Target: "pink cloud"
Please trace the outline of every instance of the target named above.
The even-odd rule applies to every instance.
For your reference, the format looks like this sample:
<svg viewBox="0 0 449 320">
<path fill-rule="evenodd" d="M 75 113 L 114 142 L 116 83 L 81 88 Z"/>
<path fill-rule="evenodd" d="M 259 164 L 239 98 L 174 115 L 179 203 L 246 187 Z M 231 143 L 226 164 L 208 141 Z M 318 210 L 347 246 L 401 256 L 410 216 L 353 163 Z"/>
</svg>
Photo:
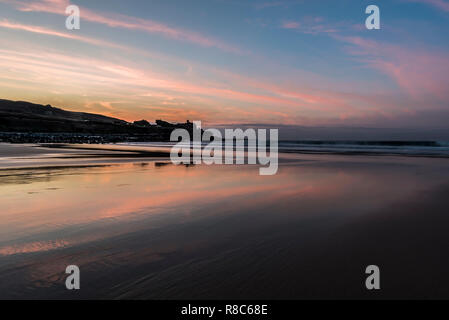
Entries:
<svg viewBox="0 0 449 320">
<path fill-rule="evenodd" d="M 102 60 L 54 54 L 33 50 L 34 53 L 19 54 L 10 50 L 0 50 L 0 67 L 16 69 L 16 74 L 24 74 L 23 79 L 17 78 L 18 83 L 36 83 L 36 90 L 49 88 L 73 95 L 82 92 L 91 92 L 100 97 L 95 100 L 88 100 L 86 104 L 93 108 L 97 108 L 92 102 L 104 101 L 113 102 L 118 100 L 129 101 L 129 103 L 113 104 L 114 109 L 106 110 L 103 104 L 99 104 L 99 111 L 108 115 L 123 117 L 130 121 L 146 115 L 150 118 L 161 117 L 168 120 L 179 121 L 186 118 L 213 121 L 218 118 L 224 121 L 235 122 L 239 120 L 247 122 L 252 120 L 293 124 L 304 123 L 303 114 L 313 114 L 320 118 L 339 117 L 361 117 L 367 113 L 378 112 L 377 108 L 358 108 L 355 102 L 366 100 L 367 98 L 322 91 L 310 91 L 290 85 L 284 86 L 227 72 L 220 73 L 220 78 L 228 78 L 236 89 L 219 83 L 206 83 L 203 78 L 192 81 L 183 81 L 178 77 L 156 72 L 147 67 L 112 63 Z M 51 30 L 16 24 L 2 21 L 4 26 L 32 32 L 37 32 L 57 36 L 67 36 Z M 159 108 L 168 104 L 178 107 L 175 108 Z M 145 114 L 138 110 L 148 110 Z M 46 83 L 42 89 L 41 83 Z M 3 73 L 3 78 L 7 75 Z"/>
<path fill-rule="evenodd" d="M 303 125 L 307 117 L 315 117 L 315 122 L 331 118 L 346 119 L 378 114 L 389 105 L 379 100 L 369 100 L 368 97 L 324 91 L 310 90 L 291 84 L 283 85 L 272 80 L 260 80 L 229 73 L 224 76 L 233 80 L 208 82 L 204 77 L 181 81 L 182 77 L 156 72 L 148 66 L 134 66 L 131 60 L 111 63 L 90 58 L 77 58 L 70 55 L 51 55 L 42 50 L 32 54 L 21 54 L 11 51 L 0 50 L 0 68 L 14 68 L 25 76 L 14 83 L 29 83 L 35 81 L 37 89 L 51 88 L 74 96 L 86 90 L 100 95 L 94 99 L 90 98 L 87 103 L 94 101 L 103 101 L 114 102 L 115 95 L 119 99 L 131 101 L 133 103 L 119 105 L 113 104 L 114 108 L 109 115 L 123 116 L 129 121 L 149 114 L 154 117 L 160 116 L 173 121 L 182 120 L 186 118 L 208 120 L 220 119 L 231 122 L 252 120 Z M 378 43 L 355 37 L 343 40 L 355 47 L 354 52 L 362 53 L 372 66 L 388 74 L 399 83 L 401 87 L 411 92 L 418 92 L 414 89 L 416 83 L 406 67 L 399 67 L 386 57 L 392 57 L 395 50 L 385 47 L 380 51 Z M 112 43 L 36 26 L 27 25 L 1 20 L 0 27 L 77 40 L 98 45 L 120 46 Z M 160 95 L 151 99 L 134 97 L 158 90 Z M 365 52 L 378 50 L 378 56 L 371 57 Z M 142 106 L 148 107 L 148 112 L 144 114 L 140 111 Z M 429 90 L 436 88 L 433 82 L 429 86 Z M 159 108 L 168 104 L 174 108 Z M 423 65 L 429 64 L 425 61 L 418 61 Z M 107 93 L 101 97 L 100 93 Z"/>
<path fill-rule="evenodd" d="M 304 17 L 301 22 L 295 21 L 285 21 L 281 24 L 281 28 L 285 29 L 294 30 L 301 33 L 310 34 L 333 33 L 339 32 L 337 26 L 332 26 L 324 22 L 324 19 L 321 17 Z"/>
<path fill-rule="evenodd" d="M 184 82 L 164 74 L 158 74 L 150 70 L 138 69 L 122 65 L 117 65 L 104 61 L 92 59 L 75 58 L 70 56 L 42 53 L 19 54 L 9 50 L 0 50 L 0 69 L 5 70 L 11 68 L 15 69 L 15 74 L 23 74 L 23 78 L 15 76 L 15 82 L 24 84 L 35 83 L 35 90 L 44 90 L 48 88 L 71 94 L 78 92 L 91 92 L 97 95 L 104 91 L 108 93 L 106 97 L 112 98 L 111 91 L 119 98 L 130 101 L 122 111 L 116 104 L 114 110 L 110 110 L 109 115 L 117 111 L 131 121 L 137 114 L 130 105 L 140 106 L 138 101 L 149 101 L 148 96 L 140 99 L 133 98 L 143 91 L 157 90 L 161 92 L 153 100 L 156 105 L 165 105 L 169 102 L 184 107 L 171 110 L 166 109 L 158 111 L 170 116 L 170 120 L 183 120 L 178 117 L 189 115 L 195 115 L 201 117 L 198 119 L 210 119 L 210 115 L 216 113 L 223 101 L 227 101 L 239 103 L 244 102 L 246 109 L 252 110 L 244 117 L 262 115 L 260 110 L 264 110 L 263 115 L 281 115 L 279 108 L 286 106 L 300 106 L 297 100 L 272 96 L 268 93 L 256 94 L 240 90 L 204 85 L 200 83 Z M 200 97 L 207 97 L 212 99 L 207 101 L 208 111 L 200 111 L 193 103 Z M 233 111 L 232 116 L 237 119 L 241 113 Z M 271 110 L 272 105 L 277 105 L 279 110 Z M 3 72 L 2 79 L 10 75 Z M 254 108 L 249 107 L 253 104 Z"/>
<path fill-rule="evenodd" d="M 125 81 L 132 78 L 133 83 L 154 88 L 165 88 L 191 94 L 196 94 L 226 98 L 249 102 L 267 104 L 271 103 L 285 105 L 298 106 L 298 102 L 293 101 L 298 98 L 308 102 L 312 102 L 310 97 L 292 96 L 294 95 L 283 97 L 276 93 L 277 97 L 265 94 L 256 94 L 238 90 L 209 86 L 200 86 L 193 84 L 189 84 L 178 81 L 164 80 L 167 77 L 155 76 L 149 77 L 143 73 L 137 70 L 115 65 L 96 63 L 98 69 L 105 71 L 100 74 L 114 74 L 121 77 Z M 0 27 L 53 36 L 81 41 L 97 45 L 105 45 L 115 47 L 122 47 L 118 45 L 95 39 L 57 31 L 37 26 L 14 23 L 7 20 L 0 20 Z M 78 61 L 70 57 L 68 64 Z M 56 65 L 54 69 L 60 69 Z M 122 48 L 128 50 L 130 48 Z"/>
<path fill-rule="evenodd" d="M 117 44 L 97 39 L 89 37 L 81 36 L 69 33 L 65 33 L 42 27 L 38 26 L 28 25 L 12 22 L 6 19 L 2 19 L 4 20 L 0 20 L 0 27 L 5 28 L 24 31 L 46 35 L 75 40 L 91 44 L 98 46 L 104 46 L 118 48 L 122 49 L 127 50 L 127 47 L 121 46 Z M 51 0 L 56 1 L 58 0 Z"/>
<path fill-rule="evenodd" d="M 300 27 L 300 23 L 292 21 L 288 21 L 290 22 L 285 22 L 282 24 L 282 28 L 287 29 L 298 29 Z"/>
<path fill-rule="evenodd" d="M 447 89 L 449 86 L 449 54 L 445 52 L 441 52 L 419 49 L 414 49 L 404 48 L 398 45 L 387 44 L 365 39 L 360 37 L 334 37 L 353 46 L 347 49 L 353 55 L 363 57 L 360 59 L 389 76 L 411 97 L 415 99 L 426 100 L 430 98 L 445 101 L 449 98 L 449 93 Z"/>
<path fill-rule="evenodd" d="M 114 14 L 108 13 L 100 14 L 85 8 L 80 8 L 82 19 L 87 21 L 106 25 L 115 28 L 122 28 L 132 30 L 138 30 L 150 33 L 159 34 L 169 38 L 189 42 L 205 47 L 213 47 L 228 52 L 241 55 L 245 54 L 249 54 L 249 52 L 223 42 L 217 39 L 212 38 L 199 33 L 184 29 L 171 27 L 155 21 L 128 16 L 120 14 Z M 65 15 L 65 9 L 70 4 L 70 0 L 46 0 L 34 1 L 12 0 L 0 0 L 2 2 L 14 5 L 21 11 L 30 12 L 42 12 Z"/>
</svg>

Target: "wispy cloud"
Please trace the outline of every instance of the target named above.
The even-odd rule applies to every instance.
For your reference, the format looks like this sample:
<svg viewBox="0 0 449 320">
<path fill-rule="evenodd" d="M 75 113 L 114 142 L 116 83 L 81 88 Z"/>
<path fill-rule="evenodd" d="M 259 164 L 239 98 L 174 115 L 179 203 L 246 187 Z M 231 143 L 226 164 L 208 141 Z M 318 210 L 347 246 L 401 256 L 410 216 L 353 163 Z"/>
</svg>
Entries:
<svg viewBox="0 0 449 320">
<path fill-rule="evenodd" d="M 447 89 L 449 86 L 449 53 L 418 49 L 405 48 L 395 44 L 383 43 L 359 37 L 346 37 L 336 36 L 336 38 L 350 45 L 347 49 L 349 53 L 355 56 L 359 56 L 362 60 L 372 67 L 377 69 L 391 77 L 410 97 L 428 102 L 435 99 L 446 102 L 449 98 L 449 93 Z"/>
<path fill-rule="evenodd" d="M 312 72 L 313 66 L 299 67 L 318 60 L 304 53 L 305 59 L 296 59 L 286 41 L 256 45 L 266 41 L 265 33 L 258 40 L 257 27 L 243 32 L 234 39 L 241 39 L 247 31 L 252 37 L 247 45 L 255 48 L 249 56 L 227 56 L 219 61 L 215 55 L 217 50 L 203 50 L 204 55 L 194 57 L 184 54 L 183 50 L 172 50 L 173 40 L 242 55 L 247 51 L 208 35 L 210 17 L 197 24 L 201 33 L 179 27 L 177 22 L 161 22 L 124 15 L 98 9 L 81 8 L 82 23 L 103 28 L 91 28 L 87 36 L 83 31 L 71 32 L 64 29 L 51 29 L 50 21 L 36 22 L 39 17 L 53 18 L 63 23 L 68 0 L 0 0 L 12 6 L 14 19 L 0 19 L 1 33 L 6 35 L 0 54 L 0 96 L 30 98 L 34 101 L 53 104 L 58 99 L 58 106 L 103 113 L 129 120 L 162 118 L 172 121 L 199 119 L 209 123 L 216 121 L 223 123 L 255 122 L 314 125 L 336 121 L 360 123 L 365 119 L 397 117 L 413 109 L 440 106 L 449 100 L 449 63 L 444 49 L 419 49 L 402 47 L 391 38 L 376 37 L 376 42 L 349 34 L 363 35 L 364 25 L 332 20 L 332 16 L 304 16 L 306 10 L 287 15 L 283 8 L 294 2 L 277 1 L 261 3 L 259 7 L 263 12 L 254 10 L 254 3 L 242 6 L 271 26 L 263 30 L 282 37 L 297 37 L 301 34 L 320 35 L 320 40 L 330 40 L 331 48 L 319 41 L 310 44 L 314 53 L 329 49 L 338 56 L 338 62 L 349 58 L 348 68 L 354 71 L 343 75 L 339 64 L 331 57 L 325 61 L 328 70 Z M 147 33 L 168 38 L 155 46 L 130 47 L 116 34 L 118 30 L 97 34 L 95 29 L 103 31 L 104 26 L 127 30 L 126 34 L 148 37 Z M 445 11 L 446 1 L 403 0 L 426 3 Z M 68 46 L 66 39 L 85 43 L 91 46 L 78 43 Z M 32 17 L 35 25 L 19 19 Z M 393 80 L 386 85 L 384 74 Z M 354 60 L 363 62 L 362 69 L 358 64 L 353 64 Z M 239 32 L 241 25 L 228 32 Z M 270 55 L 264 56 L 265 44 Z M 188 14 L 197 15 L 197 8 Z M 345 47 L 341 52 L 335 47 Z"/>
<path fill-rule="evenodd" d="M 82 93 L 87 95 L 84 104 L 89 111 L 94 111 L 131 120 L 144 117 L 151 119 L 162 116 L 168 120 L 179 121 L 188 116 L 210 122 L 219 118 L 221 122 L 228 121 L 234 123 L 250 119 L 275 123 L 289 123 L 293 124 L 304 123 L 304 115 L 318 114 L 327 117 L 345 117 L 356 116 L 361 117 L 367 112 L 377 112 L 373 109 L 361 109 L 353 106 L 354 101 L 366 99 L 326 92 L 309 92 L 303 89 L 283 87 L 279 85 L 230 73 L 220 75 L 222 80 L 228 78 L 235 88 L 222 84 L 208 84 L 202 79 L 193 79 L 187 82 L 163 73 L 157 73 L 145 65 L 134 66 L 92 58 L 69 56 L 44 52 L 38 49 L 26 54 L 11 50 L 0 50 L 0 67 L 2 71 L 1 80 L 13 76 L 15 81 L 10 81 L 9 85 L 26 87 L 33 83 L 34 90 L 45 92 L 45 88 L 51 88 L 63 95 L 78 96 Z M 80 106 L 72 102 L 63 106 Z M 12 68 L 14 73 L 7 72 Z"/>
<path fill-rule="evenodd" d="M 307 17 L 298 21 L 296 20 L 289 20 L 281 22 L 281 28 L 291 30 L 302 33 L 307 34 L 335 33 L 339 31 L 337 26 L 330 25 L 330 24 L 325 22 L 323 18 L 319 17 Z"/>
<path fill-rule="evenodd" d="M 34 33 L 57 37 L 89 43 L 90 44 L 103 47 L 103 46 L 116 48 L 123 49 L 127 50 L 129 48 L 117 44 L 99 39 L 83 36 L 76 35 L 72 33 L 66 33 L 57 31 L 47 28 L 38 26 L 30 25 L 23 24 L 10 21 L 6 19 L 2 19 L 0 22 L 0 27 L 9 29 L 20 30 L 29 32 Z"/>
<path fill-rule="evenodd" d="M 301 25 L 299 22 L 293 21 L 285 21 L 287 22 L 283 22 L 282 27 L 282 28 L 287 29 L 298 29 L 302 26 Z"/>
<path fill-rule="evenodd" d="M 137 30 L 149 33 L 161 35 L 176 40 L 188 42 L 205 47 L 217 48 L 223 51 L 238 54 L 250 54 L 247 50 L 241 49 L 209 36 L 196 32 L 181 28 L 175 28 L 159 22 L 147 19 L 142 19 L 121 14 L 105 13 L 100 13 L 84 8 L 80 8 L 83 20 L 95 23 L 103 24 L 113 28 L 122 28 L 132 30 Z M 69 0 L 44 0 L 34 1 L 12 0 L 0 0 L 0 2 L 6 3 L 15 6 L 18 10 L 28 12 L 43 12 L 55 14 L 64 15 L 66 7 L 71 4 Z"/>
<path fill-rule="evenodd" d="M 404 0 L 408 2 L 413 2 L 427 4 L 432 6 L 438 9 L 442 10 L 446 12 L 449 12 L 449 2 L 448 2 L 444 0 Z"/>
</svg>

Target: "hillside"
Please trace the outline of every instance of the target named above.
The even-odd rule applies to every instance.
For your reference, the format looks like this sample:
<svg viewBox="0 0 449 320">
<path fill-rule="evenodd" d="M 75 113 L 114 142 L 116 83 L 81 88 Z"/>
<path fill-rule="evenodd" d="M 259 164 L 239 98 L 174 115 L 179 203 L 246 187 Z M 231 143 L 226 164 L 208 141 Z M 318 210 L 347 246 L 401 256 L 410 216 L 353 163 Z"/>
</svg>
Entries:
<svg viewBox="0 0 449 320">
<path fill-rule="evenodd" d="M 175 128 L 184 128 L 190 130 L 192 129 L 192 123 L 176 124 L 171 124 L 164 121 L 158 120 L 156 125 L 152 125 L 145 120 L 142 120 L 132 123 L 119 119 L 98 114 L 69 111 L 47 105 L 43 105 L 20 101 L 13 101 L 0 99 L 0 131 L 3 137 L 2 141 L 8 141 L 8 136 L 15 133 L 14 137 L 20 134 L 22 141 L 25 134 L 53 135 L 51 142 L 55 140 L 54 136 L 58 134 L 97 135 L 119 135 L 119 138 L 115 137 L 114 140 L 153 141 L 165 141 L 169 140 L 171 131 Z M 34 137 L 29 139 L 33 141 Z"/>
</svg>

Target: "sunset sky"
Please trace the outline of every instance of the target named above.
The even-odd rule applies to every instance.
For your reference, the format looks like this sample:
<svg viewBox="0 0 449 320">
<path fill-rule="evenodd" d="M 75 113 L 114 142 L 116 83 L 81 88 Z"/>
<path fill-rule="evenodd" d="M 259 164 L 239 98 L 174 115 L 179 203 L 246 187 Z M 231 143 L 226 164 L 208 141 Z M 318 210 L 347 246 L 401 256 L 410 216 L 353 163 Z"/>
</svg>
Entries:
<svg viewBox="0 0 449 320">
<path fill-rule="evenodd" d="M 128 120 L 163 119 L 170 121 L 200 120 L 208 125 L 229 124 L 270 124 L 323 126 L 416 127 L 447 127 L 449 116 L 449 0 L 382 0 L 360 1 L 354 0 L 324 1 L 292 0 L 204 0 L 179 1 L 93 0 L 0 0 L 0 98 L 49 104 L 71 110 L 100 113 Z M 81 12 L 81 30 L 65 29 L 65 9 L 70 4 L 79 5 Z M 365 8 L 371 4 L 379 5 L 381 14 L 381 30 L 365 29 Z"/>
</svg>

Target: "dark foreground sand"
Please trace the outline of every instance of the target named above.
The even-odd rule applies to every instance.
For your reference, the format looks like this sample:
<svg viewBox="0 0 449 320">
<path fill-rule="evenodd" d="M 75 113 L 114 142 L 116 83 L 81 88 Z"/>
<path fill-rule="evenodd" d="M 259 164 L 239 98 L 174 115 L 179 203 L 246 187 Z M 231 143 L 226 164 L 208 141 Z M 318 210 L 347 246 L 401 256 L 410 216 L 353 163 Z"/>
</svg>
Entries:
<svg viewBox="0 0 449 320">
<path fill-rule="evenodd" d="M 15 169 L 2 176 L 0 184 L 0 298 L 84 298 L 94 299 L 113 298 L 148 299 L 229 299 L 400 298 L 449 298 L 449 162 L 444 159 L 411 159 L 396 157 L 368 158 L 361 156 L 300 155 L 282 161 L 279 173 L 271 177 L 260 177 L 256 166 L 174 166 L 167 162 L 146 162 L 141 159 L 99 167 L 78 167 Z M 76 263 L 81 269 L 81 290 L 76 292 L 65 290 L 65 266 Z M 374 292 L 365 290 L 365 267 L 371 264 L 379 265 L 381 272 L 381 290 Z"/>
</svg>

